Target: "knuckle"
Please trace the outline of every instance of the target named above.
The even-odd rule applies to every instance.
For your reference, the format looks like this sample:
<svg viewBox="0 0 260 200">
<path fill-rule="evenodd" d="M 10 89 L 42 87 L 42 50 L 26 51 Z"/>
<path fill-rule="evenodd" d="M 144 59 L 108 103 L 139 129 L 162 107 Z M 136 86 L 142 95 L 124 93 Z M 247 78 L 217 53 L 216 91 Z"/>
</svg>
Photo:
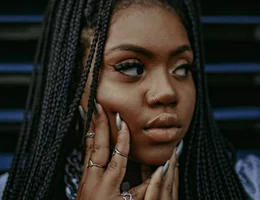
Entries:
<svg viewBox="0 0 260 200">
<path fill-rule="evenodd" d="M 116 162 L 113 160 L 111 160 L 108 165 L 107 170 L 110 171 L 114 171 L 117 167 L 118 166 Z"/>
<path fill-rule="evenodd" d="M 168 194 L 171 196 L 173 192 L 173 188 L 171 184 L 167 184 L 164 188 L 164 189 L 167 193 Z"/>
<path fill-rule="evenodd" d="M 136 187 L 133 188 L 129 191 L 132 195 L 134 199 L 136 199 L 140 196 L 139 195 L 138 191 Z"/>
<path fill-rule="evenodd" d="M 97 117 L 96 121 L 95 119 L 94 122 L 95 126 L 99 126 L 103 124 L 107 124 L 108 126 L 108 122 L 106 118 L 102 116 L 98 116 L 100 117 Z"/>
<path fill-rule="evenodd" d="M 149 186 L 151 182 L 151 177 L 150 177 L 143 183 L 145 186 Z"/>
<path fill-rule="evenodd" d="M 96 144 L 92 146 L 92 153 L 96 153 L 95 152 L 100 150 L 101 148 L 101 146 L 100 145 L 96 145 Z"/>
<path fill-rule="evenodd" d="M 153 182 L 154 187 L 159 188 L 161 188 L 161 182 L 157 182 L 157 180 L 154 184 Z"/>
<path fill-rule="evenodd" d="M 93 144 L 89 144 L 87 145 L 86 146 L 86 150 L 87 152 L 92 151 L 93 147 Z"/>
</svg>

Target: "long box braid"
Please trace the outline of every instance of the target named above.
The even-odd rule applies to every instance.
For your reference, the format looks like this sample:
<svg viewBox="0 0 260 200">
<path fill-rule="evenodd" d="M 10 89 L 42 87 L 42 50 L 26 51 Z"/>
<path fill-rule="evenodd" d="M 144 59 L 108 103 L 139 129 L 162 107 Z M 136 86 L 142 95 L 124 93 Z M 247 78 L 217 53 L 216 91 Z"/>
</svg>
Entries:
<svg viewBox="0 0 260 200">
<path fill-rule="evenodd" d="M 62 182 L 55 179 L 62 179 L 62 175 L 56 176 L 66 155 L 62 150 L 68 147 L 67 136 L 72 134 L 70 130 L 74 127 L 77 108 L 87 80 L 89 75 L 92 62 L 96 52 L 88 109 L 88 120 L 86 126 L 88 130 L 93 110 L 93 103 L 96 95 L 99 76 L 112 8 L 115 2 L 123 2 L 127 0 L 116 1 L 112 0 L 80 0 L 76 1 L 70 0 L 54 0 L 49 3 L 45 17 L 44 29 L 39 43 L 34 66 L 33 81 L 30 87 L 25 114 L 25 120 L 22 127 L 14 159 L 10 171 L 9 177 L 3 198 L 4 200 L 35 199 L 49 199 L 58 198 L 54 190 L 64 190 L 58 183 Z M 169 0 L 167 3 L 175 8 L 180 15 L 187 29 L 195 55 L 194 63 L 201 72 L 193 74 L 197 91 L 197 99 L 195 112 L 189 132 L 185 139 L 189 145 L 185 150 L 180 162 L 185 164 L 180 170 L 180 186 L 180 199 L 215 199 L 219 200 L 228 199 L 234 200 L 245 199 L 245 195 L 241 185 L 233 169 L 233 163 L 228 153 L 232 153 L 232 149 L 219 133 L 213 118 L 208 97 L 204 69 L 202 41 L 201 37 L 199 7 L 197 1 L 185 0 Z M 88 58 L 83 70 L 78 66 L 77 51 L 80 47 L 79 40 L 82 30 L 93 13 L 84 13 L 85 5 L 93 6 L 93 10 L 99 10 L 94 28 L 94 36 L 92 41 Z M 141 3 L 146 0 L 133 0 L 133 2 Z M 78 86 L 73 88 L 74 84 Z"/>
</svg>

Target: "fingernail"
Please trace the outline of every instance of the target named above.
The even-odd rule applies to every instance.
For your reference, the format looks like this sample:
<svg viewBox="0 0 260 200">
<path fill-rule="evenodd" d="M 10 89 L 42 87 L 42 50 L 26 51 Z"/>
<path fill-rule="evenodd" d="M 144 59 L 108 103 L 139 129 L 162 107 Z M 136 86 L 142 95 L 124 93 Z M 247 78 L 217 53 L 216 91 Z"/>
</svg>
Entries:
<svg viewBox="0 0 260 200">
<path fill-rule="evenodd" d="M 94 102 L 93 111 L 95 115 L 96 115 L 100 114 L 98 112 L 98 105 L 95 98 L 94 97 Z"/>
<path fill-rule="evenodd" d="M 116 126 L 118 131 L 120 131 L 122 128 L 122 120 L 119 113 L 117 113 L 116 116 Z"/>
<path fill-rule="evenodd" d="M 78 107 L 81 118 L 85 121 L 87 120 L 87 114 L 81 105 L 78 106 Z"/>
<path fill-rule="evenodd" d="M 166 174 L 168 170 L 170 165 L 170 161 L 168 160 L 163 167 L 161 176 L 164 177 L 165 177 Z"/>
<path fill-rule="evenodd" d="M 181 140 L 177 148 L 176 153 L 176 158 L 178 159 L 181 154 L 183 150 L 184 143 L 183 140 Z"/>
</svg>

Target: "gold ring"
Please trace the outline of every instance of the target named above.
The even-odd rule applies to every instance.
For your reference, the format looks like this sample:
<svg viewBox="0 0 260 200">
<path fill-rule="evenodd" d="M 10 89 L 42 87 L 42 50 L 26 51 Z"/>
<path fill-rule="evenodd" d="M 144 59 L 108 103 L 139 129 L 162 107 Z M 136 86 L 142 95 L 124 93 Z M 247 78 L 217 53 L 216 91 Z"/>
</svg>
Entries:
<svg viewBox="0 0 260 200">
<path fill-rule="evenodd" d="M 100 165 L 95 163 L 90 159 L 87 165 L 88 169 L 90 167 L 92 167 L 105 168 L 104 166 Z"/>
</svg>

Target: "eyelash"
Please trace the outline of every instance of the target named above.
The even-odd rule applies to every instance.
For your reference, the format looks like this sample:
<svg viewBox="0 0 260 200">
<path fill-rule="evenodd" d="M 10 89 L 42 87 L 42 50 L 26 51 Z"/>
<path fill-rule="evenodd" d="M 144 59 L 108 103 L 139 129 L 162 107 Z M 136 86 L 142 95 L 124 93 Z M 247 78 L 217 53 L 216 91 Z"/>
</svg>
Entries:
<svg viewBox="0 0 260 200">
<path fill-rule="evenodd" d="M 116 71 L 123 74 L 127 76 L 130 76 L 126 74 L 121 71 L 134 68 L 140 67 L 138 68 L 143 70 L 141 74 L 140 75 L 144 72 L 144 64 L 137 62 L 125 62 L 127 63 L 122 63 L 117 65 L 113 65 L 113 66 L 115 70 Z M 175 73 L 176 71 L 181 69 L 185 69 L 185 72 L 187 75 L 181 76 L 178 77 L 185 78 L 188 74 L 189 71 L 194 72 L 198 71 L 197 70 L 197 68 L 192 64 L 190 64 L 186 63 L 188 64 L 183 64 L 179 66 L 172 71 L 174 75 L 174 71 Z"/>
<path fill-rule="evenodd" d="M 131 69 L 135 67 L 139 67 L 140 70 L 141 68 L 144 72 L 144 64 L 136 62 L 125 62 L 127 63 L 123 63 L 116 65 L 113 66 L 115 70 L 116 71 L 122 73 L 121 71 L 124 70 Z"/>
<path fill-rule="evenodd" d="M 191 64 L 183 64 L 179 66 L 175 69 L 172 71 L 174 72 L 180 69 L 185 69 L 187 74 L 190 70 L 192 72 L 196 71 L 196 68 Z"/>
</svg>

